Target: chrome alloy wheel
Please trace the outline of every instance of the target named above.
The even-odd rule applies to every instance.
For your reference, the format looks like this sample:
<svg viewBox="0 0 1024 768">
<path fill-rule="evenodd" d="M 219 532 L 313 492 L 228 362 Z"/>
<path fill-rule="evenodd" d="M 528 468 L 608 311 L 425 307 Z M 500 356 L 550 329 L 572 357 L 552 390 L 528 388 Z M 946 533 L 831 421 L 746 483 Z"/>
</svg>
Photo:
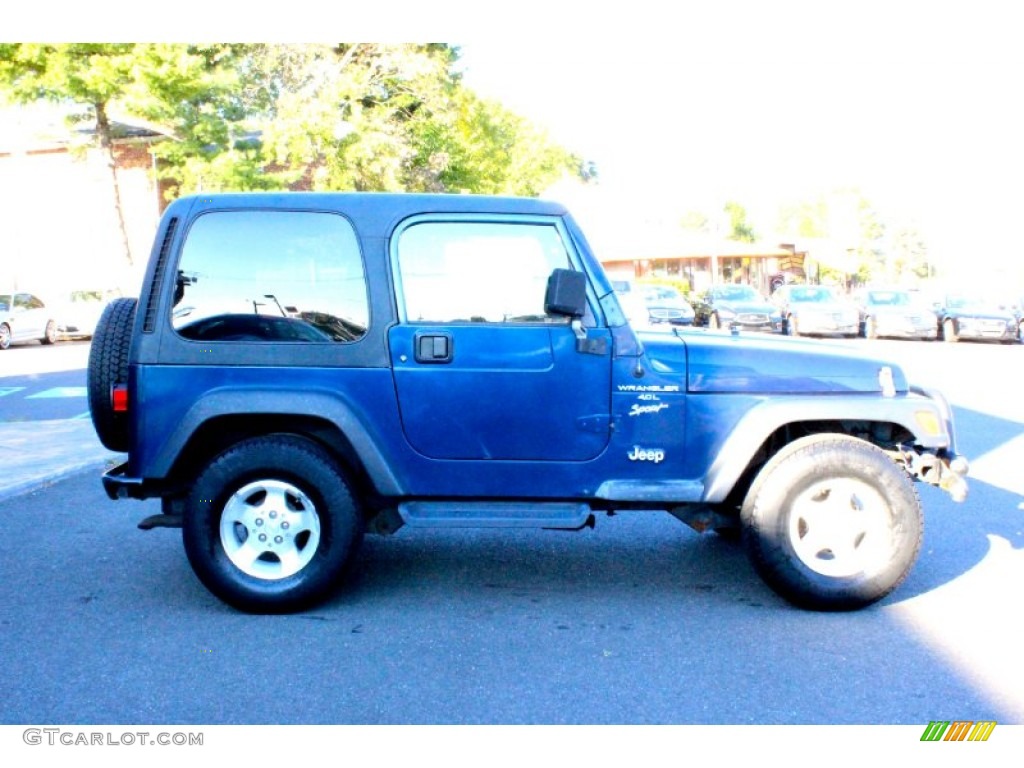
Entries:
<svg viewBox="0 0 1024 768">
<path fill-rule="evenodd" d="M 220 541 L 228 558 L 239 570 L 252 577 L 269 580 L 281 580 L 296 574 L 309 564 L 317 551 L 321 537 L 320 522 L 314 505 L 307 495 L 293 484 L 276 480 L 262 480 L 247 484 L 236 491 L 227 501 L 220 522 Z"/>
</svg>

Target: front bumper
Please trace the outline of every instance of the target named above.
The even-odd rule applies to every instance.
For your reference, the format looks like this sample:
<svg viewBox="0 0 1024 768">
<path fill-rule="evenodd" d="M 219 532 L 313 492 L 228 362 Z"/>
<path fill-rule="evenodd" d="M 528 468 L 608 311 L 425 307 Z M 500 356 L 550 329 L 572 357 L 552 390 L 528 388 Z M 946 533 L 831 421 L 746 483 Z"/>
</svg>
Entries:
<svg viewBox="0 0 1024 768">
<path fill-rule="evenodd" d="M 957 334 L 960 339 L 969 340 L 985 340 L 1003 342 L 1016 341 L 1018 336 L 1018 328 L 1009 326 L 1001 327 L 981 325 L 973 325 L 961 324 Z"/>
<path fill-rule="evenodd" d="M 969 461 L 957 452 L 952 409 L 945 397 L 938 390 L 919 386 L 911 386 L 910 391 L 914 394 L 927 398 L 936 406 L 943 430 L 948 437 L 948 445 L 938 450 L 914 450 L 908 447 L 901 447 L 897 452 L 896 458 L 912 476 L 917 479 L 945 490 L 955 502 L 962 502 L 967 498 L 968 486 L 966 479 L 969 469 Z"/>
</svg>

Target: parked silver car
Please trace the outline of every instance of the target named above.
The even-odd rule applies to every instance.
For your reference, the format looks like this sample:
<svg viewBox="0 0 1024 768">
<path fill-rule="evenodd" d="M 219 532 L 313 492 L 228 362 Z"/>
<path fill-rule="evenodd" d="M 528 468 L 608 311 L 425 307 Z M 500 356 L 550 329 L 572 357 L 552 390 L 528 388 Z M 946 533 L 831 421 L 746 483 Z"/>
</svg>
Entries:
<svg viewBox="0 0 1024 768">
<path fill-rule="evenodd" d="M 58 327 L 56 319 L 41 299 L 30 293 L 19 292 L 0 295 L 0 350 L 5 350 L 15 343 L 40 340 L 43 344 L 53 344 L 58 338 Z"/>
<path fill-rule="evenodd" d="M 831 287 L 820 285 L 790 284 L 779 287 L 772 295 L 772 300 L 779 308 L 782 314 L 783 332 L 789 335 L 840 335 L 853 337 L 859 334 L 860 316 L 857 307 Z"/>
<path fill-rule="evenodd" d="M 920 299 L 909 291 L 897 288 L 868 288 L 857 293 L 854 298 L 860 313 L 860 335 L 866 338 L 888 337 L 933 340 L 937 338 L 938 328 L 936 313 Z"/>
</svg>

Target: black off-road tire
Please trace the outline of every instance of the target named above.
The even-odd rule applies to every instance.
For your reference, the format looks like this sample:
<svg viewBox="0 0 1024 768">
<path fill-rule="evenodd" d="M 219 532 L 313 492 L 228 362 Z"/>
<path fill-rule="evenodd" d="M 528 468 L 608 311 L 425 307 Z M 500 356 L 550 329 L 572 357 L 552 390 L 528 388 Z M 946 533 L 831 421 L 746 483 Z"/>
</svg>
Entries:
<svg viewBox="0 0 1024 768">
<path fill-rule="evenodd" d="M 110 450 L 121 452 L 128 450 L 129 442 L 127 413 L 114 413 L 111 397 L 111 390 L 114 385 L 127 383 L 129 355 L 137 303 L 136 298 L 117 298 L 109 303 L 101 316 L 92 339 L 88 363 L 87 392 L 90 412 L 95 430 L 102 444 Z"/>
<path fill-rule="evenodd" d="M 771 588 L 792 604 L 814 610 L 835 611 L 860 609 L 885 597 L 905 579 L 917 557 L 923 536 L 923 517 L 917 491 L 907 473 L 876 446 L 846 435 L 824 434 L 802 438 L 785 447 L 763 467 L 751 487 L 741 508 L 744 544 L 754 568 Z"/>
<path fill-rule="evenodd" d="M 295 435 L 271 435 L 242 441 L 215 457 L 200 473 L 186 499 L 182 541 L 191 566 L 202 583 L 218 598 L 241 611 L 266 614 L 295 612 L 324 600 L 340 581 L 359 548 L 366 524 L 352 485 L 332 457 L 316 443 Z"/>
</svg>

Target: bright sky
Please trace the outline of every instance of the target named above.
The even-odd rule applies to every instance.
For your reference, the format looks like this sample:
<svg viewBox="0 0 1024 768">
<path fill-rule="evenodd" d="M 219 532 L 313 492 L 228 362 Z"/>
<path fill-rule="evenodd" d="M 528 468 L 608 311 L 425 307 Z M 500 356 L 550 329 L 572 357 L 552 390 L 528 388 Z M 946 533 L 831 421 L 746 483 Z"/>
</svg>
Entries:
<svg viewBox="0 0 1024 768">
<path fill-rule="evenodd" d="M 1024 248 L 1014 226 L 1022 209 L 1020 179 L 1024 178 L 1024 111 L 1021 107 L 1024 52 L 1015 4 L 998 0 L 685 0 L 636 0 L 613 4 L 534 0 L 497 4 L 468 0 L 379 0 L 369 5 L 325 4 L 312 0 L 290 0 L 287 13 L 272 20 L 263 12 L 243 20 L 233 10 L 216 11 L 204 0 L 177 0 L 159 30 L 171 40 L 220 38 L 307 42 L 313 34 L 365 40 L 444 40 L 462 46 L 467 84 L 548 128 L 562 144 L 596 162 L 607 190 L 648 207 L 683 212 L 735 200 L 746 206 L 759 230 L 773 225 L 780 202 L 810 200 L 836 187 L 857 186 L 890 220 L 913 221 L 926 233 L 934 259 L 969 259 L 973 264 L 1024 263 Z M 150 39 L 153 30 L 110 30 L 95 6 L 69 3 L 61 12 L 27 25 L 47 39 Z M 6 39 L 35 39 L 15 27 Z"/>
<path fill-rule="evenodd" d="M 1014 225 L 1022 211 L 1020 179 L 1024 178 L 1024 110 L 1020 107 L 1024 52 L 1012 4 L 980 2 L 722 2 L 648 3 L 642 0 L 617 7 L 616 12 L 556 13 L 558 28 L 512 22 L 513 33 L 497 41 L 489 31 L 462 44 L 468 84 L 547 126 L 557 140 L 597 162 L 604 184 L 654 208 L 664 202 L 681 211 L 735 199 L 772 226 L 779 202 L 814 199 L 820 192 L 856 185 L 889 218 L 919 224 L 936 258 L 1021 265 L 1024 251 Z"/>
</svg>

